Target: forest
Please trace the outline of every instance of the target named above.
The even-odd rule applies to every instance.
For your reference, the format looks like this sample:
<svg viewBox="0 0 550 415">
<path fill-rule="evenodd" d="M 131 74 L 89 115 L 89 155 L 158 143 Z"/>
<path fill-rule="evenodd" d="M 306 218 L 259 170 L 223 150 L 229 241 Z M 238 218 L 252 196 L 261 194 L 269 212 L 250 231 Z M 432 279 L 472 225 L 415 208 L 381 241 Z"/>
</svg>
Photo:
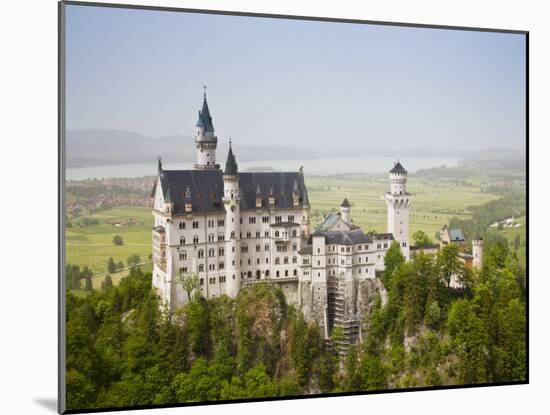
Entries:
<svg viewBox="0 0 550 415">
<path fill-rule="evenodd" d="M 341 333 L 333 329 L 333 339 L 324 340 L 317 325 L 305 321 L 300 311 L 287 304 L 282 291 L 265 283 L 245 288 L 234 300 L 225 296 L 209 300 L 196 296 L 184 307 L 171 316 L 163 310 L 151 285 L 151 274 L 134 267 L 118 285 L 107 284 L 83 298 L 67 292 L 66 376 L 68 409 L 113 408 L 132 405 L 154 405 L 223 400 L 453 385 L 520 382 L 526 381 L 526 270 L 514 253 L 498 240 L 485 248 L 483 269 L 478 271 L 467 270 L 457 258 L 454 244 L 444 248 L 435 255 L 419 254 L 409 262 L 404 262 L 398 244 L 393 244 L 386 256 L 386 272 L 380 276 L 388 294 L 385 302 L 380 297 L 367 319 L 368 330 L 361 344 L 351 347 L 344 356 L 336 354 L 332 345 Z M 459 275 L 466 289 L 454 290 L 449 287 L 450 275 Z"/>
</svg>

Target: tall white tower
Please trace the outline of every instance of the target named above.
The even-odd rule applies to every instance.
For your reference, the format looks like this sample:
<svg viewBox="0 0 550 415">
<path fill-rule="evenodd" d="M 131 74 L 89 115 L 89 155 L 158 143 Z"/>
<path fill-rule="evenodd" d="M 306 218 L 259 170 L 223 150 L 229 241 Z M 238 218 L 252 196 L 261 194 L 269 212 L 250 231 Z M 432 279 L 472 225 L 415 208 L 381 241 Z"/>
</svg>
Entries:
<svg viewBox="0 0 550 415">
<path fill-rule="evenodd" d="M 395 240 L 399 242 L 403 254 L 408 261 L 410 259 L 409 236 L 409 211 L 412 195 L 406 191 L 407 172 L 398 161 L 389 172 L 390 186 L 390 192 L 385 193 L 385 199 L 388 211 L 388 220 L 387 231 L 393 234 Z"/>
<path fill-rule="evenodd" d="M 195 143 L 197 154 L 197 162 L 194 166 L 194 168 L 203 170 L 210 169 L 218 169 L 220 166 L 216 162 L 216 157 L 217 137 L 213 134 L 215 132 L 206 97 L 206 86 L 205 89 L 202 109 L 199 113 L 195 131 Z"/>
<path fill-rule="evenodd" d="M 483 241 L 481 237 L 478 237 L 474 240 L 472 240 L 472 245 L 473 263 L 473 267 L 478 269 L 479 271 L 482 267 L 483 263 Z"/>
<path fill-rule="evenodd" d="M 223 201 L 226 213 L 225 220 L 225 248 L 226 270 L 226 294 L 233 298 L 237 296 L 240 290 L 241 275 L 240 266 L 240 205 L 239 182 L 238 167 L 234 156 L 232 150 L 230 141 L 229 151 L 223 176 L 224 188 L 224 192 Z"/>
</svg>

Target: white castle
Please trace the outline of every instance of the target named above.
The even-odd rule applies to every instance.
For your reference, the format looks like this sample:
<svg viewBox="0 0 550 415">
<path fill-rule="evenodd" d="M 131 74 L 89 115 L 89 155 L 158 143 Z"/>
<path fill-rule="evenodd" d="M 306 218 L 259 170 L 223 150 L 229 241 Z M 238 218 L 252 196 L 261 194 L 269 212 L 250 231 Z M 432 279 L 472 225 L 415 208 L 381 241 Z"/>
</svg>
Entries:
<svg viewBox="0 0 550 415">
<path fill-rule="evenodd" d="M 329 337 L 334 326 L 342 326 L 349 343 L 360 337 L 361 315 L 358 296 L 364 281 L 376 281 L 375 272 L 384 270 L 384 257 L 393 239 L 398 240 L 405 258 L 409 260 L 409 211 L 412 195 L 406 191 L 407 172 L 398 161 L 389 172 L 390 190 L 384 197 L 388 208 L 388 233 L 365 233 L 351 220 L 351 206 L 347 199 L 342 202 L 339 212 L 330 213 L 311 233 L 310 228 L 310 206 L 302 169 L 297 172 L 240 172 L 230 143 L 224 171 L 216 162 L 217 140 L 205 93 L 195 130 L 197 161 L 192 170 L 164 170 L 159 157 L 158 174 L 152 194 L 154 222 L 153 235 L 153 285 L 170 312 L 186 304 L 189 295 L 178 281 L 178 276 L 194 272 L 198 277 L 198 290 L 206 299 L 222 296 L 236 297 L 245 285 L 261 283 L 277 284 L 285 294 L 287 302 L 301 308 L 306 319 L 318 321 L 325 338 Z"/>
</svg>

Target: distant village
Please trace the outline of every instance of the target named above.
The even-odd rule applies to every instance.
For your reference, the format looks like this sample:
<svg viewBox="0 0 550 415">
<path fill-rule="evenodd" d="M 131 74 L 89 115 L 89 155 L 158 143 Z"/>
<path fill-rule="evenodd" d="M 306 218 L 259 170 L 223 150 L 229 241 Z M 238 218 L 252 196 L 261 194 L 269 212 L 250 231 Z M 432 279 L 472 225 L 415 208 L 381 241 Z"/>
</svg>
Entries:
<svg viewBox="0 0 550 415">
<path fill-rule="evenodd" d="M 66 210 L 68 218 L 75 218 L 109 208 L 126 206 L 151 207 L 150 190 L 155 178 L 151 176 L 137 178 L 104 178 L 100 179 L 72 180 L 66 182 Z"/>
</svg>

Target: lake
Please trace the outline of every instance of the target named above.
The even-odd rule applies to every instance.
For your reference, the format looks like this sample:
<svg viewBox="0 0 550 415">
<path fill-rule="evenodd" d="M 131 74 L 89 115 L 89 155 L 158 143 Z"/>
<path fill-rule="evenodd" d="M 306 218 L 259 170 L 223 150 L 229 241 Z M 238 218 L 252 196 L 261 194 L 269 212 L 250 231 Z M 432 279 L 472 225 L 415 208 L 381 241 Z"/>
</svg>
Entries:
<svg viewBox="0 0 550 415">
<path fill-rule="evenodd" d="M 388 172 L 393 166 L 396 159 L 382 156 L 364 156 L 362 157 L 344 157 L 322 158 L 307 160 L 277 160 L 269 161 L 238 162 L 240 172 L 252 168 L 270 167 L 277 171 L 297 171 L 303 165 L 305 174 L 322 175 L 352 173 L 362 173 L 375 174 Z M 82 180 L 86 179 L 116 177 L 114 178 L 152 176 L 157 174 L 157 164 L 155 160 L 149 164 L 125 164 L 75 168 L 67 168 L 66 173 L 66 180 Z M 460 159 L 454 158 L 411 158 L 400 159 L 403 165 L 411 174 L 419 170 L 444 165 L 448 167 L 456 166 Z M 163 167 L 167 170 L 186 169 L 192 169 L 193 163 L 163 163 Z"/>
</svg>

